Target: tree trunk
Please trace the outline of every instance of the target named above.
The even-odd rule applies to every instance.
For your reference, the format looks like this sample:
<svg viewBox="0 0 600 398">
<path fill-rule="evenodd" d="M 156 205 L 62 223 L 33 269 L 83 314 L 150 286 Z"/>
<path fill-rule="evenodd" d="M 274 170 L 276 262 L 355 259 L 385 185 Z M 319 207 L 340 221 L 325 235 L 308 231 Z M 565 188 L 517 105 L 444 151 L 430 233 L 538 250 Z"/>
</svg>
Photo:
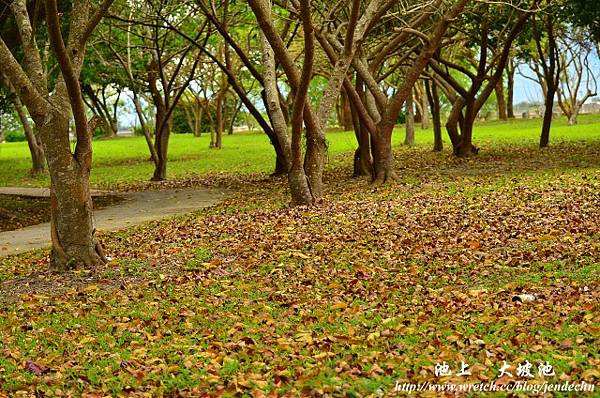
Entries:
<svg viewBox="0 0 600 398">
<path fill-rule="evenodd" d="M 155 170 L 151 181 L 163 181 L 167 179 L 168 148 L 169 138 L 170 138 L 171 120 L 167 118 L 165 109 L 157 109 L 156 120 L 155 147 L 157 155 L 157 162 L 155 166 Z"/>
<path fill-rule="evenodd" d="M 292 201 L 292 206 L 303 205 L 311 205 L 313 202 L 313 198 L 306 173 L 301 167 L 295 167 L 294 165 L 288 174 L 288 183 L 289 183 Z"/>
<path fill-rule="evenodd" d="M 19 118 L 23 127 L 29 148 L 32 161 L 32 166 L 31 173 L 35 175 L 43 173 L 45 169 L 45 154 L 39 137 L 34 134 L 33 126 L 31 124 L 26 114 L 25 109 L 19 97 L 15 95 L 13 102 Z"/>
<path fill-rule="evenodd" d="M 52 242 L 51 267 L 59 271 L 72 267 L 85 266 L 89 268 L 103 263 L 105 259 L 103 252 L 95 237 L 95 230 L 92 214 L 92 204 L 89 186 L 89 169 L 83 168 L 70 152 L 69 134 L 69 120 L 58 113 L 52 113 L 49 123 L 38 126 L 44 142 L 46 157 L 48 162 L 51 182 L 51 234 Z"/>
<path fill-rule="evenodd" d="M 343 89 L 340 96 L 340 110 L 339 115 L 340 119 L 340 125 L 344 131 L 350 131 L 354 128 L 352 111 L 350 102 L 346 93 Z"/>
<path fill-rule="evenodd" d="M 235 123 L 242 105 L 242 102 L 238 100 L 235 105 L 233 114 L 230 117 L 228 128 L 228 135 L 233 135 L 234 133 Z"/>
<path fill-rule="evenodd" d="M 209 114 L 210 134 L 210 140 L 209 147 L 210 149 L 215 148 L 216 144 L 216 125 L 215 125 L 213 117 Z"/>
<path fill-rule="evenodd" d="M 514 109 L 514 76 L 515 72 L 514 61 L 509 60 L 507 66 L 507 114 L 508 118 L 513 119 L 515 118 Z"/>
<path fill-rule="evenodd" d="M 353 178 L 366 177 L 372 177 L 373 173 L 373 168 L 370 143 L 370 135 L 367 128 L 362 124 L 353 103 L 349 101 L 352 111 L 353 126 L 358 145 L 358 147 L 355 152 L 353 166 Z"/>
<path fill-rule="evenodd" d="M 412 100 L 413 104 L 413 127 L 415 123 L 422 123 L 423 121 L 422 111 L 421 106 L 421 100 L 419 96 L 416 92 L 413 91 L 413 96 Z"/>
<path fill-rule="evenodd" d="M 406 100 L 406 113 L 405 136 L 404 145 L 413 146 L 415 142 L 415 118 L 414 111 L 413 94 L 412 90 Z"/>
<path fill-rule="evenodd" d="M 435 81 L 429 82 L 431 81 L 427 80 L 425 81 L 427 96 L 432 116 L 433 121 L 434 139 L 434 144 L 433 151 L 439 152 L 443 150 L 443 145 L 442 136 L 440 108 L 439 95 L 437 85 Z"/>
<path fill-rule="evenodd" d="M 568 119 L 568 125 L 571 126 L 577 125 L 577 119 L 579 110 L 575 109 L 577 110 L 574 110 Z"/>
<path fill-rule="evenodd" d="M 448 117 L 446 124 L 446 129 L 449 137 L 452 144 L 453 148 L 457 148 L 460 142 L 459 125 L 462 131 L 464 123 L 462 116 L 462 110 L 465 104 L 465 100 L 460 96 L 454 103 L 451 111 Z"/>
<path fill-rule="evenodd" d="M 505 102 L 504 91 L 503 80 L 499 79 L 497 84 L 496 85 L 495 89 L 497 100 L 498 118 L 501 120 L 507 120 L 506 101 Z"/>
<path fill-rule="evenodd" d="M 304 162 L 304 170 L 306 174 L 313 197 L 318 200 L 322 197 L 323 189 L 323 184 L 322 179 L 324 168 L 324 163 L 326 152 L 326 143 L 325 138 L 322 132 L 313 132 L 307 130 L 307 145 Z"/>
<path fill-rule="evenodd" d="M 377 125 L 376 134 L 373 134 L 371 143 L 372 145 L 373 169 L 373 183 L 380 184 L 395 180 L 396 176 L 394 170 L 394 161 L 391 141 L 394 124 L 388 120 L 388 122 L 380 121 Z"/>
<path fill-rule="evenodd" d="M 466 109 L 464 121 L 461 132 L 460 140 L 458 146 L 456 146 L 454 150 L 454 154 L 458 157 L 466 157 L 471 156 L 477 154 L 479 150 L 472 144 L 472 138 L 473 128 L 477 112 L 475 111 L 474 107 L 474 100 L 468 100 L 466 104 Z"/>
<path fill-rule="evenodd" d="M 202 132 L 201 129 L 201 124 L 203 116 L 203 108 L 201 107 L 194 107 L 194 120 L 193 133 L 195 137 L 200 137 Z"/>
<path fill-rule="evenodd" d="M 224 95 L 219 94 L 216 103 L 216 136 L 213 148 L 218 149 L 222 149 L 222 140 L 224 125 Z"/>
<path fill-rule="evenodd" d="M 544 118 L 543 119 L 542 132 L 540 138 L 540 148 L 544 148 L 549 145 L 550 131 L 553 117 L 554 99 L 560 83 L 560 67 L 558 63 L 559 56 L 558 55 L 557 45 L 554 34 L 552 18 L 548 15 L 545 22 L 548 35 L 548 55 L 547 53 L 548 64 L 546 64 L 546 57 L 541 45 L 541 38 L 534 24 L 534 28 L 533 32 L 538 54 L 543 61 L 542 67 L 546 85 Z"/>
<path fill-rule="evenodd" d="M 419 96 L 421 103 L 422 114 L 421 127 L 423 129 L 429 129 L 430 125 L 430 120 L 428 108 L 429 102 L 426 94 L 422 94 Z"/>
<path fill-rule="evenodd" d="M 141 103 L 139 98 L 134 91 L 133 100 L 134 105 L 143 134 L 151 156 L 151 160 L 156 164 L 158 163 L 158 156 L 155 149 L 152 139 L 151 133 L 148 128 Z"/>
<path fill-rule="evenodd" d="M 277 83 L 276 63 L 274 53 L 267 39 L 261 29 L 260 35 L 262 55 L 264 83 L 264 89 L 261 94 L 273 132 L 274 137 L 270 137 L 272 143 L 276 151 L 276 168 L 274 174 L 287 173 L 291 170 L 292 162 L 291 143 L 288 131 L 288 121 L 281 105 L 282 103 Z"/>
<path fill-rule="evenodd" d="M 556 87 L 554 83 L 549 81 L 547 87 L 545 102 L 545 107 L 543 121 L 542 130 L 540 138 L 540 148 L 544 148 L 549 145 L 550 131 L 552 122 L 554 103 L 554 98 L 556 90 Z"/>
</svg>

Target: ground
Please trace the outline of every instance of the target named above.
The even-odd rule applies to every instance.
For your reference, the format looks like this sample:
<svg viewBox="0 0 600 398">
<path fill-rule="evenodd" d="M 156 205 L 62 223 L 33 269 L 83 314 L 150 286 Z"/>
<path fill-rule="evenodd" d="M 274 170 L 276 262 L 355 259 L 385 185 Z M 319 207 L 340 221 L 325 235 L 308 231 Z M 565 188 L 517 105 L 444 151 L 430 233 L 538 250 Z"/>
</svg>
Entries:
<svg viewBox="0 0 600 398">
<path fill-rule="evenodd" d="M 107 252 L 116 259 L 100 270 L 55 275 L 45 272 L 46 252 L 40 251 L 0 260 L 3 305 L 0 311 L 0 389 L 9 394 L 40 392 L 48 396 L 217 396 L 393 396 L 396 383 L 510 381 L 507 376 L 498 378 L 499 369 L 506 360 L 516 381 L 517 364 L 532 362 L 535 382 L 599 382 L 600 362 L 598 351 L 600 200 L 600 125 L 592 117 L 573 129 L 557 121 L 550 149 L 537 150 L 535 121 L 480 126 L 475 132 L 476 143 L 483 147 L 478 157 L 459 161 L 446 152 L 430 152 L 430 132 L 419 132 L 417 148 L 396 147 L 398 183 L 375 187 L 362 180 L 350 180 L 352 154 L 340 149 L 342 139 L 352 140 L 351 132 L 331 134 L 326 197 L 319 207 L 290 209 L 286 181 L 266 179 L 271 163 L 254 164 L 262 155 L 248 149 L 249 171 L 240 177 L 241 160 L 231 159 L 231 173 L 183 177 L 170 185 L 220 184 L 236 189 L 222 204 L 188 215 L 100 235 Z M 471 376 L 434 377 L 435 366 L 445 361 L 455 374 L 467 362 Z M 97 186 L 143 185 L 139 180 L 104 181 L 109 169 L 96 175 Z M 551 363 L 556 376 L 538 376 L 539 364 Z M 514 296 L 531 293 L 535 300 L 522 302 Z M 4 180 L 25 182 L 5 173 Z M 174 164 L 171 169 L 181 171 L 188 166 Z"/>
</svg>

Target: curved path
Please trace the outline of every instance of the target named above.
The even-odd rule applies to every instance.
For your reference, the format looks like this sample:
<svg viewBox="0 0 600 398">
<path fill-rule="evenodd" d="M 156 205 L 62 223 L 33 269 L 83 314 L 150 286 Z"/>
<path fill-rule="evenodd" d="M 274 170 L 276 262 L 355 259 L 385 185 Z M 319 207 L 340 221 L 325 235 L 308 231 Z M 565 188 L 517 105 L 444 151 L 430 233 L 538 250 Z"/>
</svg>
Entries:
<svg viewBox="0 0 600 398">
<path fill-rule="evenodd" d="M 117 230 L 149 221 L 158 220 L 176 215 L 180 215 L 217 204 L 225 197 L 226 191 L 217 189 L 197 188 L 174 189 L 110 194 L 124 197 L 125 201 L 113 206 L 94 211 L 97 230 Z M 12 231 L 0 232 L 0 257 L 20 253 L 34 249 L 47 247 L 51 245 L 50 236 L 50 223 L 44 223 Z M 48 190 L 40 188 L 0 188 L 0 194 L 8 194 L 43 197 L 48 195 Z M 105 194 L 109 192 L 92 192 L 93 196 Z"/>
</svg>

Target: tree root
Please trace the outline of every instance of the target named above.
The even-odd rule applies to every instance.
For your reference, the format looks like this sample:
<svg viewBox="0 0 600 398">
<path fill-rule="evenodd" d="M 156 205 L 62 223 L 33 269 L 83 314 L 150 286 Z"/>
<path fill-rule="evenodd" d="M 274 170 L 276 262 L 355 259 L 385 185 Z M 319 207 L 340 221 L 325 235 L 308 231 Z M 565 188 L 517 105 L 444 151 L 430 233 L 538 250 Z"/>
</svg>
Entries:
<svg viewBox="0 0 600 398">
<path fill-rule="evenodd" d="M 382 170 L 378 172 L 377 172 L 374 176 L 371 183 L 373 185 L 382 185 L 388 183 L 392 183 L 398 181 L 399 179 L 395 172 L 393 171 Z"/>
</svg>

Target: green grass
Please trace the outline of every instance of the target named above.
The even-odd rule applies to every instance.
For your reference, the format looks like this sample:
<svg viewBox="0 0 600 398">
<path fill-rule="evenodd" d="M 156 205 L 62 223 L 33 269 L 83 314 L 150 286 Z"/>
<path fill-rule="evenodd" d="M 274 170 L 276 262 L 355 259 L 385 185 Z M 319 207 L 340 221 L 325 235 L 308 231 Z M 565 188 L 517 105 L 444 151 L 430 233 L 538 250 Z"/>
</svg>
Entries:
<svg viewBox="0 0 600 398">
<path fill-rule="evenodd" d="M 223 172 L 239 175 L 254 173 L 269 174 L 274 168 L 274 152 L 265 134 L 241 134 L 224 136 L 222 150 L 208 149 L 208 135 L 197 138 L 190 135 L 179 135 L 175 134 L 171 136 L 169 151 L 168 178 L 173 179 Z M 94 159 L 91 178 L 92 185 L 101 188 L 109 188 L 116 185 L 134 183 L 149 180 L 153 172 L 152 162 L 148 161 L 149 155 L 145 140 L 141 137 L 105 139 L 93 141 Z M 538 140 L 541 120 L 536 119 L 502 122 L 483 122 L 478 124 L 474 133 L 474 142 L 484 150 L 489 147 L 517 143 L 521 146 L 535 146 Z M 0 186 L 48 186 L 48 176 L 32 178 L 28 175 L 30 165 L 28 149 L 26 143 L 0 143 Z M 582 115 L 579 120 L 579 126 L 567 126 L 565 119 L 556 120 L 553 126 L 550 143 L 600 140 L 600 115 Z M 332 132 L 327 134 L 330 157 L 354 150 L 357 144 L 353 132 Z M 432 131 L 417 128 L 416 139 L 417 148 L 432 145 Z M 403 134 L 400 128 L 393 138 L 394 144 L 399 146 L 403 139 Z"/>
</svg>

